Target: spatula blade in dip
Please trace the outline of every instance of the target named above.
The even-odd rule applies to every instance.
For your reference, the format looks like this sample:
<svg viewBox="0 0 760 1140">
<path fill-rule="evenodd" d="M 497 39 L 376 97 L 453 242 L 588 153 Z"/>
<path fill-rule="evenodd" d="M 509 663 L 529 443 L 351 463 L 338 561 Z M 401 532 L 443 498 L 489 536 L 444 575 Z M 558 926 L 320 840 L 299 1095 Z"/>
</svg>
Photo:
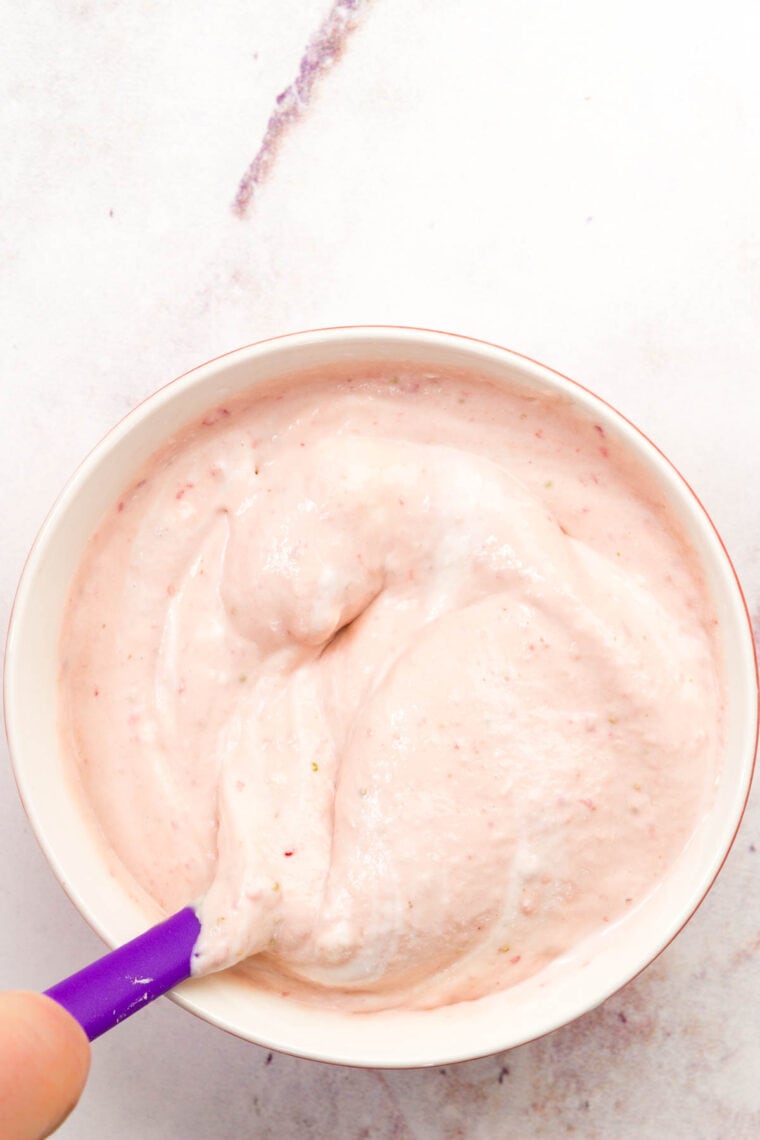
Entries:
<svg viewBox="0 0 760 1140">
<path fill-rule="evenodd" d="M 95 1039 L 190 976 L 192 953 L 200 932 L 200 921 L 192 907 L 186 907 L 169 918 L 50 988 L 44 992 L 68 1011 L 82 1027 L 91 1041 Z"/>
</svg>

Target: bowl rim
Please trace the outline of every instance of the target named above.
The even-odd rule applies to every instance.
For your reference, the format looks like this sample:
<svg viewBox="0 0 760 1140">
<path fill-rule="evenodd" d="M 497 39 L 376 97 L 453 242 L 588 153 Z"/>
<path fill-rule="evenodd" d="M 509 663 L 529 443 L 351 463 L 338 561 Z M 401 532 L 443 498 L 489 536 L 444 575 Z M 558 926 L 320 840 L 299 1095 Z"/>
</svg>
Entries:
<svg viewBox="0 0 760 1140">
<path fill-rule="evenodd" d="M 5 648 L 3 690 L 3 713 L 13 775 L 20 799 L 37 842 L 58 881 L 86 922 L 110 945 L 114 945 L 103 924 L 80 899 L 61 866 L 25 787 L 24 765 L 18 761 L 24 750 L 17 740 L 15 728 L 16 709 L 15 672 L 20 618 L 32 589 L 35 567 L 43 556 L 48 538 L 67 503 L 76 497 L 98 460 L 141 423 L 142 416 L 183 389 L 203 380 L 199 373 L 213 374 L 226 364 L 265 355 L 268 348 L 286 342 L 314 343 L 383 336 L 416 345 L 426 342 L 433 348 L 457 341 L 473 353 L 473 368 L 478 351 L 489 350 L 499 355 L 506 366 L 510 360 L 520 368 L 532 370 L 571 393 L 582 393 L 590 403 L 604 408 L 613 421 L 623 422 L 635 436 L 639 455 L 657 454 L 685 501 L 695 505 L 720 549 L 731 587 L 742 609 L 751 665 L 749 680 L 754 692 L 754 746 L 750 730 L 746 749 L 751 752 L 742 798 L 738 807 L 731 837 L 705 888 L 677 926 L 654 954 L 648 954 L 640 968 L 578 1010 L 520 1040 L 475 1052 L 452 1049 L 419 1059 L 392 1060 L 384 1057 L 357 1060 L 348 1053 L 286 1047 L 277 1040 L 243 1030 L 226 1019 L 208 1012 L 192 997 L 193 987 L 204 986 L 205 980 L 193 980 L 167 995 L 177 1004 L 207 1022 L 241 1038 L 284 1053 L 348 1067 L 411 1068 L 450 1064 L 485 1057 L 536 1039 L 567 1024 L 615 994 L 655 961 L 679 934 L 701 906 L 728 858 L 746 809 L 756 765 L 759 733 L 760 678 L 750 613 L 735 566 L 709 512 L 685 476 L 649 436 L 608 401 L 583 384 L 525 354 L 484 339 L 436 329 L 402 325 L 366 324 L 326 326 L 268 337 L 214 356 L 169 380 L 141 400 L 106 431 L 71 472 L 43 520 L 22 567 L 9 616 Z M 667 487 L 668 499 L 673 500 L 672 490 Z"/>
</svg>

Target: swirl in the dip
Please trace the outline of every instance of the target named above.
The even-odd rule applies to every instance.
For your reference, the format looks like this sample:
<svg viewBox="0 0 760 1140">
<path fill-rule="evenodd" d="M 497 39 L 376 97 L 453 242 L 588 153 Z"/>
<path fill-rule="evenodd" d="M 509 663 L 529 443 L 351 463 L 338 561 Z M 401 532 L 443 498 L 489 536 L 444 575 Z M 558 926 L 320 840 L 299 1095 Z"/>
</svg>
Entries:
<svg viewBox="0 0 760 1140">
<path fill-rule="evenodd" d="M 218 408 L 174 438 L 137 476 L 94 535 L 73 588 L 62 641 L 61 691 L 65 738 L 103 836 L 134 880 L 167 911 L 203 897 L 196 973 L 238 963 L 260 984 L 352 1009 L 439 1005 L 512 986 L 640 903 L 671 865 L 709 802 L 720 750 L 722 691 L 705 588 L 672 519 L 623 444 L 562 399 L 502 389 L 462 374 L 353 367 L 287 382 Z"/>
</svg>

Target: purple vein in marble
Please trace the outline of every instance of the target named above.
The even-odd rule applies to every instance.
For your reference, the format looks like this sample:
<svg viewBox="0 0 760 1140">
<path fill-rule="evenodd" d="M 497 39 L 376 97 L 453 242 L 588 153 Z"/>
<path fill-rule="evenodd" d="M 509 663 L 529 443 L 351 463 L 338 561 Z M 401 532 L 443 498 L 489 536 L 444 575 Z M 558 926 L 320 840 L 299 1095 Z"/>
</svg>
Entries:
<svg viewBox="0 0 760 1140">
<path fill-rule="evenodd" d="M 362 13 L 372 0 L 335 0 L 328 14 L 308 44 L 300 62 L 298 74 L 294 81 L 277 96 L 275 108 L 270 116 L 263 139 L 258 151 L 241 180 L 232 209 L 242 218 L 250 204 L 257 188 L 265 179 L 273 163 L 283 137 L 291 125 L 300 119 L 307 109 L 315 86 L 321 77 L 340 57 L 350 34 L 358 24 Z"/>
</svg>

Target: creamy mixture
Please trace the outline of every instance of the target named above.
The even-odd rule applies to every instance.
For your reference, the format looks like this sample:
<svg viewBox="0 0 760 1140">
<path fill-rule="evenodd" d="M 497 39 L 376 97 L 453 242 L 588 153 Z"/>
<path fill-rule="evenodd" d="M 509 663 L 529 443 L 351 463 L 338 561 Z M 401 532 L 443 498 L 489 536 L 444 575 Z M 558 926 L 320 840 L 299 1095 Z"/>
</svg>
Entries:
<svg viewBox="0 0 760 1140">
<path fill-rule="evenodd" d="M 302 377 L 214 409 L 168 443 L 138 475 L 93 536 L 72 591 L 62 642 L 62 727 L 87 800 L 122 869 L 167 912 L 199 899 L 202 930 L 193 967 L 200 974 L 236 963 L 259 985 L 344 1008 L 425 1007 L 469 999 L 515 984 L 637 906 L 672 863 L 710 802 L 720 750 L 723 699 L 708 597 L 686 546 L 648 479 L 611 434 L 562 399 L 501 390 L 466 374 L 355 367 Z"/>
</svg>

